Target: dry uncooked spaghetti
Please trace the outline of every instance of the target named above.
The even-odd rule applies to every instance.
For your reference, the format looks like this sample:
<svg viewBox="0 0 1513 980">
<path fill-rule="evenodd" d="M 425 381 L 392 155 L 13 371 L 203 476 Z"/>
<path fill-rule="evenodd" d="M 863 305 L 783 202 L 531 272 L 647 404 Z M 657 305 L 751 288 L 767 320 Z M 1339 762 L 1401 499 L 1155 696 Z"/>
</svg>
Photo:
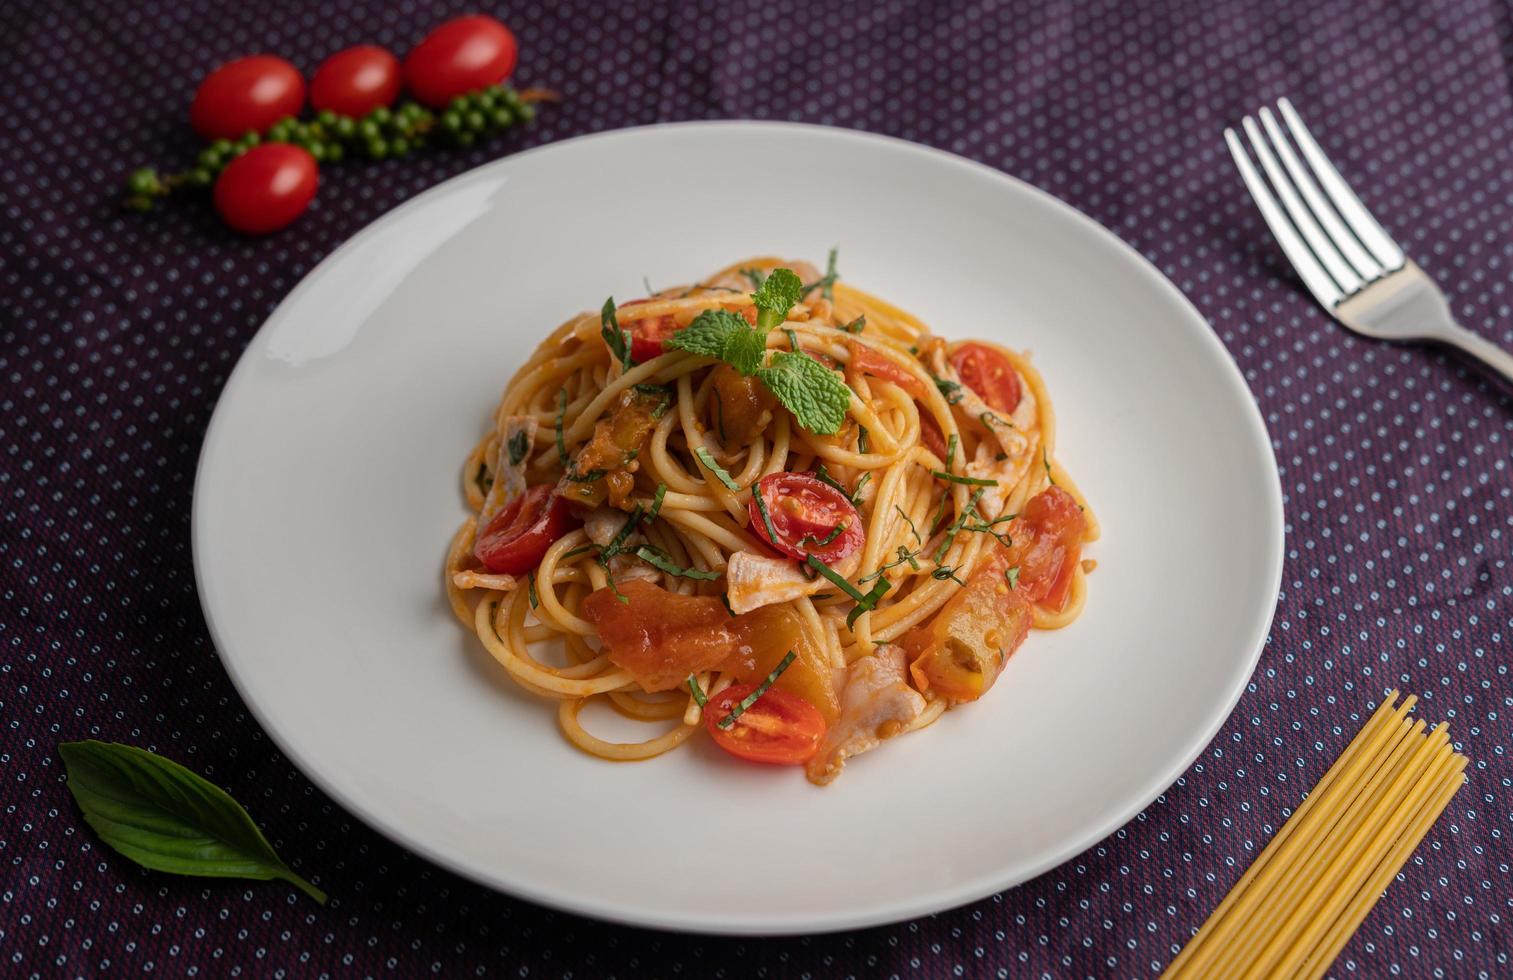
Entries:
<svg viewBox="0 0 1513 980">
<path fill-rule="evenodd" d="M 846 760 L 892 735 L 927 726 L 945 709 L 984 694 L 1029 628 L 1058 629 L 1078 617 L 1088 590 L 1081 546 L 1099 534 L 1091 510 L 1056 459 L 1054 412 L 1044 382 L 1024 354 L 981 342 L 938 339 L 909 313 L 835 280 L 833 255 L 829 272 L 775 258 L 747 259 L 695 284 L 570 318 L 549 335 L 506 387 L 490 428 L 464 463 L 462 486 L 470 510 L 445 559 L 450 606 L 515 682 L 536 695 L 559 701 L 558 722 L 572 744 L 606 760 L 644 759 L 669 751 L 705 727 L 727 749 L 762 762 L 805 762 L 810 779 L 828 783 Z M 620 714 L 662 727 L 644 742 L 620 743 L 595 738 L 578 720 L 587 701 L 603 698 Z M 544 660 L 548 641 L 560 641 L 564 656 Z"/>
</svg>

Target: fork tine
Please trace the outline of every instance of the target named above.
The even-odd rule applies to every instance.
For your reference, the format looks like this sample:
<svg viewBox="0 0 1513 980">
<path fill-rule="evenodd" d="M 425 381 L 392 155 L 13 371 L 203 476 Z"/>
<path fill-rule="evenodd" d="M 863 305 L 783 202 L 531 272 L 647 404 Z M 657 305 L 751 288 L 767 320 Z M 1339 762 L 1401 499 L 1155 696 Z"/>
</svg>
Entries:
<svg viewBox="0 0 1513 980">
<path fill-rule="evenodd" d="M 1402 268 L 1407 260 L 1405 254 L 1371 215 L 1345 182 L 1323 152 L 1288 99 L 1279 99 L 1279 107 L 1294 139 L 1318 177 L 1334 206 L 1360 240 L 1389 272 Z"/>
<path fill-rule="evenodd" d="M 1345 294 L 1352 294 L 1364 286 L 1364 282 L 1347 263 L 1339 251 L 1324 233 L 1311 213 L 1299 198 L 1291 183 L 1271 152 L 1268 142 L 1253 118 L 1246 116 L 1241 123 L 1252 147 L 1289 218 L 1334 280 Z"/>
<path fill-rule="evenodd" d="M 1279 244 L 1308 289 L 1325 308 L 1331 310 L 1345 296 L 1324 270 L 1295 231 L 1271 195 L 1264 180 L 1254 168 L 1239 138 L 1232 128 L 1226 128 L 1224 135 L 1232 156 L 1245 184 L 1262 215 Z"/>
<path fill-rule="evenodd" d="M 1347 262 L 1365 279 L 1374 279 L 1385 273 L 1382 265 L 1361 247 L 1356 238 L 1341 222 L 1334 209 L 1326 202 L 1317 185 L 1295 153 L 1272 112 L 1264 107 L 1259 110 L 1260 120 L 1270 139 L 1271 145 L 1313 214 L 1323 227 L 1332 242 L 1343 254 Z"/>
</svg>

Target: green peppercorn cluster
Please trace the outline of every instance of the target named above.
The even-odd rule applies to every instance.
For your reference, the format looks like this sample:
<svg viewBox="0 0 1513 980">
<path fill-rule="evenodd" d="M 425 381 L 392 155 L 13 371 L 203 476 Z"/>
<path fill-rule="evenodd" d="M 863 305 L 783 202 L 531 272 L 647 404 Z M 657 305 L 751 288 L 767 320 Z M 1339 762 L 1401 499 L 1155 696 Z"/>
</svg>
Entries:
<svg viewBox="0 0 1513 980">
<path fill-rule="evenodd" d="M 457 96 L 438 113 L 409 99 L 394 107 L 378 107 L 359 119 L 324 110 L 307 120 L 289 117 L 278 120 L 263 134 L 249 132 L 237 140 L 217 139 L 200 151 L 192 168 L 177 174 L 161 174 L 152 167 L 139 168 L 128 175 L 126 206 L 136 210 L 150 210 L 155 200 L 180 187 L 207 188 L 229 162 L 263 142 L 285 143 L 302 147 L 319 163 L 334 163 L 354 156 L 378 160 L 404 155 L 437 142 L 466 147 L 518 123 L 532 121 L 536 109 L 511 87 L 500 85 Z"/>
</svg>

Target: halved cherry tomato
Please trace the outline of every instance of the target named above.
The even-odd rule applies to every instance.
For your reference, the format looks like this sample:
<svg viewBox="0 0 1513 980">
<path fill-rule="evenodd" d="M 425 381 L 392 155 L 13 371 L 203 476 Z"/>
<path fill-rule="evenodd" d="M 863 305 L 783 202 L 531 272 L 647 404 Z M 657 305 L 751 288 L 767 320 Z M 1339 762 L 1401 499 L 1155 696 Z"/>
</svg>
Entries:
<svg viewBox="0 0 1513 980">
<path fill-rule="evenodd" d="M 811 758 L 818 749 L 826 731 L 826 723 L 818 709 L 802 698 L 775 688 L 770 689 L 735 719 L 728 729 L 717 724 L 756 688 L 749 684 L 736 684 L 710 700 L 702 712 L 706 728 L 718 746 L 733 755 L 752 762 L 782 765 L 799 765 Z"/>
<path fill-rule="evenodd" d="M 947 442 L 941 429 L 934 417 L 925 410 L 921 410 L 920 415 L 921 440 L 928 449 L 944 462 L 948 447 Z"/>
<path fill-rule="evenodd" d="M 679 329 L 677 322 L 670 314 L 657 317 L 623 321 L 620 326 L 631 335 L 631 355 L 634 362 L 641 363 L 665 353 L 664 342 Z M 625 302 L 622 306 L 631 306 L 651 302 L 650 298 Z"/>
<path fill-rule="evenodd" d="M 1021 385 L 1018 375 L 1009 359 L 999 351 L 981 344 L 969 343 L 957 349 L 950 357 L 950 362 L 964 383 L 981 397 L 994 411 L 1013 412 L 1021 398 Z"/>
<path fill-rule="evenodd" d="M 1007 551 L 1007 567 L 1019 566 L 1016 591 L 1027 600 L 1056 611 L 1063 609 L 1068 598 L 1086 528 L 1085 520 L 1075 498 L 1065 490 L 1053 485 L 1029 500 L 1017 518 L 1009 524 L 1008 533 L 1013 545 Z"/>
<path fill-rule="evenodd" d="M 469 15 L 448 20 L 435 28 L 409 52 L 404 62 L 405 80 L 410 90 L 418 100 L 434 108 L 440 108 L 455 97 L 505 81 L 514 70 L 517 58 L 517 47 L 514 35 L 503 23 L 487 15 Z"/>
<path fill-rule="evenodd" d="M 328 110 L 341 115 L 360 117 L 381 106 L 392 106 L 401 89 L 401 68 L 398 59 L 384 48 L 374 45 L 359 45 L 336 52 L 320 64 L 311 80 L 310 101 L 315 111 Z"/>
<path fill-rule="evenodd" d="M 518 575 L 535 568 L 551 545 L 575 527 L 578 522 L 572 515 L 565 500 L 553 494 L 553 485 L 541 484 L 530 488 L 523 497 L 504 508 L 477 537 L 474 547 L 474 555 L 491 573 Z"/>
<path fill-rule="evenodd" d="M 781 554 L 801 560 L 811 555 L 827 563 L 837 562 L 862 547 L 865 537 L 860 515 L 844 494 L 808 473 L 780 472 L 763 477 L 758 483 L 749 506 L 750 527 L 759 539 Z M 776 541 L 770 536 L 756 500 L 759 493 L 777 536 Z"/>
<path fill-rule="evenodd" d="M 193 127 L 206 139 L 236 139 L 251 131 L 261 133 L 281 118 L 298 115 L 303 105 L 306 91 L 304 79 L 296 68 L 284 59 L 269 55 L 254 55 L 226 62 L 207 75 L 197 89 L 191 106 L 190 117 Z"/>
<path fill-rule="evenodd" d="M 914 374 L 866 344 L 851 340 L 846 343 L 851 356 L 846 370 L 847 382 L 854 385 L 857 375 L 868 374 L 893 383 L 917 398 L 923 398 L 926 392 L 923 383 Z"/>
<path fill-rule="evenodd" d="M 217 178 L 213 188 L 214 205 L 226 223 L 236 230 L 249 234 L 265 234 L 279 229 L 294 221 L 308 206 L 315 194 L 318 183 L 318 168 L 313 156 L 302 147 L 281 143 L 265 143 L 254 147 L 230 162 Z"/>
</svg>

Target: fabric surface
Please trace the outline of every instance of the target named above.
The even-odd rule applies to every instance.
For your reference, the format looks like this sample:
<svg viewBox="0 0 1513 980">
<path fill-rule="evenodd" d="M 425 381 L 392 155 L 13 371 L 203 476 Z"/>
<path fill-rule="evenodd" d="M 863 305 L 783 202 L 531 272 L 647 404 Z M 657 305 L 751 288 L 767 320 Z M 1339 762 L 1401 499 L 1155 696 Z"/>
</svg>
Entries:
<svg viewBox="0 0 1513 980">
<path fill-rule="evenodd" d="M 1294 279 L 1233 172 L 1220 136 L 1224 124 L 1288 94 L 1380 220 L 1446 289 L 1463 324 L 1513 348 L 1513 6 L 1483 0 L 1128 3 L 547 3 L 490 5 L 520 36 L 519 84 L 558 87 L 566 98 L 533 123 L 473 149 L 327 167 L 312 211 L 287 232 L 254 241 L 225 232 L 206 205 L 185 201 L 144 217 L 117 209 L 120 181 L 134 165 L 185 165 L 197 147 L 186 109 L 200 75 L 229 56 L 276 51 L 309 72 L 327 52 L 368 40 L 402 53 L 434 23 L 469 6 L 430 0 L 270 3 L 11 0 L 0 7 L 0 515 L 0 951 L 7 976 L 134 974 L 221 976 L 406 975 L 560 977 L 721 976 L 1131 976 L 1157 973 L 1206 916 L 1390 686 L 1422 695 L 1421 716 L 1450 720 L 1471 778 L 1334 967 L 1338 976 L 1508 976 L 1513 945 L 1509 752 L 1513 413 L 1508 391 L 1453 353 L 1359 340 L 1326 318 Z M 222 669 L 201 618 L 191 567 L 189 525 L 195 459 L 220 387 L 264 317 L 316 262 L 366 224 L 421 190 L 493 157 L 584 132 L 660 121 L 725 117 L 799 120 L 872 130 L 963 154 L 1029 181 L 1088 213 L 1141 251 L 1194 300 L 1242 368 L 1269 425 L 1287 499 L 1287 559 L 1275 624 L 1251 686 L 1218 737 L 1177 784 L 1115 835 L 1035 881 L 961 909 L 857 933 L 771 940 L 686 937 L 604 925 L 501 896 L 432 867 L 369 829 L 316 791 L 257 727 Z M 66 793 L 56 743 L 90 736 L 147 746 L 196 768 L 245 803 L 283 856 L 333 896 L 322 908 L 282 884 L 183 879 L 142 871 L 99 844 Z"/>
</svg>

